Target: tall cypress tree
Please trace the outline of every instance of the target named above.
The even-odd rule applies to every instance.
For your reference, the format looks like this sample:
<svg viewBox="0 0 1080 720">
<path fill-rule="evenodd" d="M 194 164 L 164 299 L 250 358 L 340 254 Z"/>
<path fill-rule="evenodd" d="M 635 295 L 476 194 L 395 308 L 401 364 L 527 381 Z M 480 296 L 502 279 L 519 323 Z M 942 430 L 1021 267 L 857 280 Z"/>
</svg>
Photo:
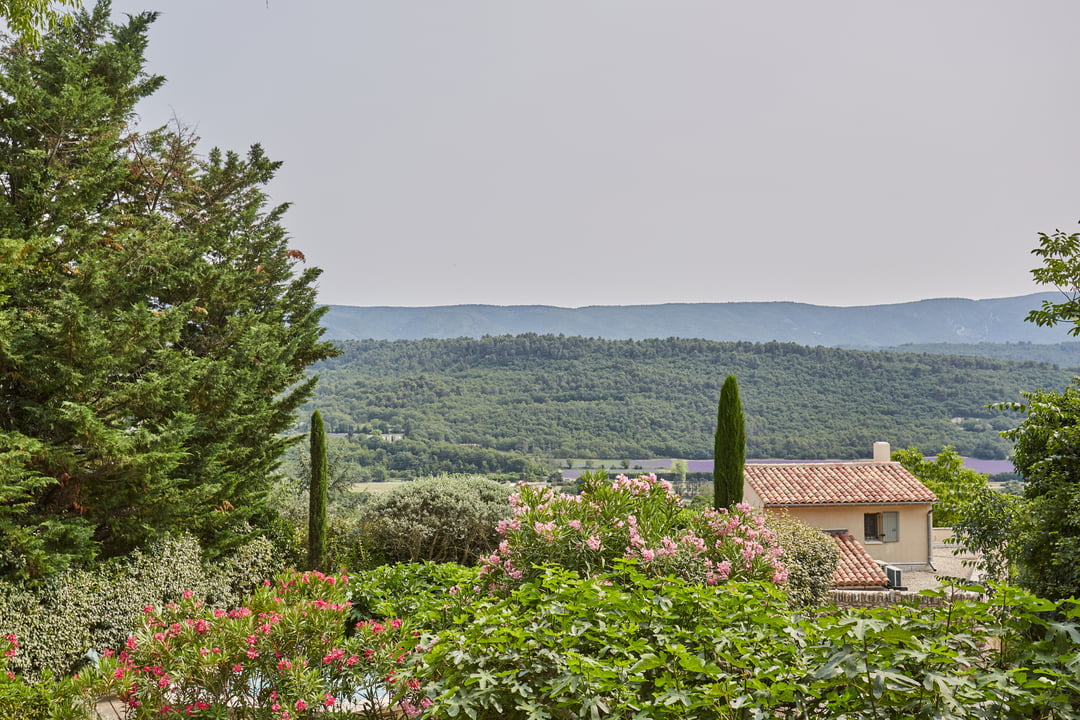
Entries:
<svg viewBox="0 0 1080 720">
<path fill-rule="evenodd" d="M 746 451 L 745 421 L 737 381 L 734 375 L 729 374 L 722 387 L 718 405 L 717 426 L 714 445 L 714 507 L 717 509 L 730 507 L 742 501 L 744 470 Z"/>
<path fill-rule="evenodd" d="M 325 428 L 320 412 L 316 409 L 311 416 L 310 443 L 309 524 L 309 553 L 308 562 L 309 568 L 315 570 L 324 569 L 327 533 L 328 468 Z"/>
</svg>

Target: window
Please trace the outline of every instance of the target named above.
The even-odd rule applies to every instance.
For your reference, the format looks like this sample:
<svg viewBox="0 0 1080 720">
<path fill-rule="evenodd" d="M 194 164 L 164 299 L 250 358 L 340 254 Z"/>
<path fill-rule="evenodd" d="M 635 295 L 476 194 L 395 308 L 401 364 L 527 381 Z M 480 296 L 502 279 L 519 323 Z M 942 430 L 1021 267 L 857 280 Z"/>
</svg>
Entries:
<svg viewBox="0 0 1080 720">
<path fill-rule="evenodd" d="M 899 538 L 899 512 L 881 512 L 864 514 L 864 536 L 866 542 L 897 542 Z"/>
</svg>

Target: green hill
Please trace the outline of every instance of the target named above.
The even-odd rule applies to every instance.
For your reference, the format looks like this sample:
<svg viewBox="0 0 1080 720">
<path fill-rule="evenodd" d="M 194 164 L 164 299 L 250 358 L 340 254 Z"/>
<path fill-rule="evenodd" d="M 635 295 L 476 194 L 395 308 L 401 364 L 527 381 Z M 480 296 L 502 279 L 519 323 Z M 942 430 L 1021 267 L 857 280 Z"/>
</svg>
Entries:
<svg viewBox="0 0 1080 720">
<path fill-rule="evenodd" d="M 350 431 L 366 425 L 404 431 L 409 439 L 521 452 L 540 458 L 592 457 L 597 458 L 710 457 L 719 386 L 728 372 L 738 377 L 747 417 L 749 456 L 796 459 L 868 457 L 873 441 L 888 440 L 896 447 L 916 445 L 930 452 L 951 443 L 965 456 L 1003 458 L 1009 446 L 996 434 L 1017 420 L 984 407 L 991 402 L 1020 399 L 1020 391 L 1040 387 L 1061 389 L 1069 382 L 1072 373 L 1053 364 L 946 355 L 848 350 L 781 343 L 721 342 L 694 339 L 610 340 L 527 334 L 516 336 L 406 341 L 350 341 L 338 343 L 344 354 L 313 367 L 321 379 L 311 407 L 319 407 L 331 430 Z"/>
</svg>

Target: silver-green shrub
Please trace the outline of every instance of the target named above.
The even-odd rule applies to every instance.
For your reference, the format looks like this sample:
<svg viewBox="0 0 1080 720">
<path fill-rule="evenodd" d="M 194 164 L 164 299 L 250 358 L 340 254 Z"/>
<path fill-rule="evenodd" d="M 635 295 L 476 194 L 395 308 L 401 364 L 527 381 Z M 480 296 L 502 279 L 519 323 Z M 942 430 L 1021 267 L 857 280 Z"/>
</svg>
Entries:
<svg viewBox="0 0 1080 720">
<path fill-rule="evenodd" d="M 793 607 L 816 607 L 827 603 L 832 585 L 832 577 L 837 567 L 839 557 L 836 543 L 829 535 L 786 514 L 768 514 L 767 526 L 774 531 L 783 550 L 781 560 L 789 573 L 787 586 L 789 601 Z"/>
<path fill-rule="evenodd" d="M 211 605 L 226 608 L 235 605 L 259 583 L 282 569 L 271 543 L 261 537 L 250 540 L 229 557 L 214 563 L 204 563 L 198 543 L 192 536 L 180 535 L 90 569 L 70 569 L 54 576 L 44 585 L 32 589 L 0 582 L 0 633 L 14 633 L 19 637 L 20 652 L 10 660 L 10 669 L 31 680 L 47 669 L 58 676 L 71 673 L 87 660 L 88 651 L 100 652 L 106 648 L 119 649 L 136 626 L 145 606 L 159 606 L 181 599 L 185 590 L 191 591 Z"/>
<path fill-rule="evenodd" d="M 405 484 L 377 496 L 364 507 L 359 518 L 358 532 L 372 555 L 384 563 L 421 561 L 448 562 L 470 565 L 496 548 L 499 538 L 496 529 L 498 521 L 507 519 L 511 512 L 509 501 L 511 488 L 480 476 L 470 475 L 442 475 Z"/>
</svg>

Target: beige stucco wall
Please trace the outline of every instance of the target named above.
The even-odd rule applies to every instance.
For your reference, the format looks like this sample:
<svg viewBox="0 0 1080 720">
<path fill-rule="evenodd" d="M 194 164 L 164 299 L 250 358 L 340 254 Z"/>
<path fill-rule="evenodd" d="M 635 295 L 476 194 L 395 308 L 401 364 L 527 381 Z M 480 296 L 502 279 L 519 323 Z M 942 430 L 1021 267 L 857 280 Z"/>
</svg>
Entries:
<svg viewBox="0 0 1080 720">
<path fill-rule="evenodd" d="M 927 513 L 932 507 L 928 504 L 913 505 L 802 506 L 789 508 L 789 514 L 812 526 L 827 530 L 847 529 L 863 545 L 874 559 L 892 564 L 926 564 L 929 555 L 927 521 Z M 895 542 L 866 542 L 864 538 L 864 513 L 899 512 L 899 540 Z M 760 499 L 755 496 L 756 504 L 747 497 L 748 493 L 744 493 L 744 499 L 753 506 L 760 507 Z"/>
</svg>

